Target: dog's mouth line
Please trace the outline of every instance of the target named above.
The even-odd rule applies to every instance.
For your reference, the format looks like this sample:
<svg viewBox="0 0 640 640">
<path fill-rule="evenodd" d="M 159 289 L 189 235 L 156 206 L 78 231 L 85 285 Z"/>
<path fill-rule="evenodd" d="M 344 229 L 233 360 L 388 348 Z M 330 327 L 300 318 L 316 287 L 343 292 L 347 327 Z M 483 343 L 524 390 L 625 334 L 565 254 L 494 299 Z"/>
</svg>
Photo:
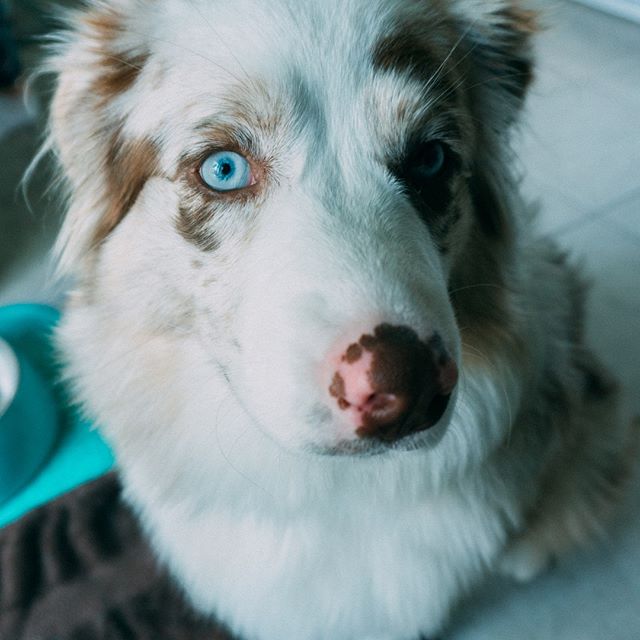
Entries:
<svg viewBox="0 0 640 640">
<path fill-rule="evenodd" d="M 421 429 L 411 431 L 395 439 L 368 438 L 344 439 L 332 445 L 311 445 L 307 450 L 314 455 L 326 457 L 355 457 L 359 458 L 393 454 L 403 454 L 433 448 L 442 438 L 450 422 L 450 418 L 455 400 L 453 392 L 443 399 L 445 406 L 444 411 L 438 416 L 437 420 Z"/>
<path fill-rule="evenodd" d="M 330 445 L 318 444 L 310 444 L 302 449 L 315 456 L 370 457 L 394 452 L 401 453 L 424 449 L 430 439 L 435 443 L 442 436 L 430 433 L 437 430 L 445 422 L 444 418 L 455 394 L 455 389 L 447 393 L 437 393 L 425 408 L 420 409 L 416 406 L 405 422 L 380 435 L 354 434 L 355 439 L 344 439 Z M 223 379 L 231 395 L 256 430 L 279 447 L 283 446 L 270 432 L 268 428 L 244 402 L 233 381 L 229 368 L 213 355 L 209 354 L 208 361 L 218 372 Z M 426 431 L 429 435 L 425 439 Z M 287 447 L 283 447 L 287 450 L 292 451 Z M 419 426 L 414 425 L 419 421 Z"/>
</svg>

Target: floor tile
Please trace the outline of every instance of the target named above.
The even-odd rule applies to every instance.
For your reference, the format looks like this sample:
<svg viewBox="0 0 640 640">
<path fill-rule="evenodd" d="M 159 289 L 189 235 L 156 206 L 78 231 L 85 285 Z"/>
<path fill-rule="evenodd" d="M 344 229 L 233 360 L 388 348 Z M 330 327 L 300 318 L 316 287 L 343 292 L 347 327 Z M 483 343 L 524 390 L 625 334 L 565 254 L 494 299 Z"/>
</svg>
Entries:
<svg viewBox="0 0 640 640">
<path fill-rule="evenodd" d="M 635 239 L 639 244 L 640 242 L 640 188 L 628 198 L 610 211 L 607 217 L 607 222 L 614 229 L 618 231 L 629 239 Z M 638 274 L 638 288 L 640 288 L 640 274 Z M 640 244 L 638 249 L 640 252 Z"/>
<path fill-rule="evenodd" d="M 567 198 L 580 203 L 587 210 L 602 206 L 611 198 L 627 192 L 639 185 L 637 165 L 640 142 L 637 123 L 640 110 L 640 25 L 632 24 L 568 2 L 539 2 L 548 28 L 539 34 L 536 47 L 538 78 L 532 87 L 524 117 L 523 136 L 518 148 L 523 161 L 542 181 Z"/>
<path fill-rule="evenodd" d="M 638 36 L 640 25 L 566 0 L 542 1 L 535 3 L 540 13 L 540 22 L 544 28 L 538 36 L 540 58 L 554 65 L 571 82 L 591 83 L 595 80 L 613 91 L 627 92 L 634 87 L 640 87 L 640 74 Z"/>
<path fill-rule="evenodd" d="M 638 170 L 639 136 L 631 123 L 637 122 L 640 111 L 640 99 L 620 97 L 592 91 L 588 86 L 559 91 L 549 98 L 538 101 L 530 111 L 528 125 L 524 131 L 520 154 L 525 164 L 566 197 L 574 199 L 590 209 L 602 206 L 610 198 L 629 191 L 639 184 Z"/>
<path fill-rule="evenodd" d="M 538 213 L 536 219 L 536 227 L 540 232 L 556 234 L 566 228 L 578 225 L 589 213 L 589 209 L 575 199 L 557 191 L 556 186 L 545 183 L 545 177 L 538 176 L 531 170 L 525 177 L 521 190 L 527 202 L 537 203 Z"/>
</svg>

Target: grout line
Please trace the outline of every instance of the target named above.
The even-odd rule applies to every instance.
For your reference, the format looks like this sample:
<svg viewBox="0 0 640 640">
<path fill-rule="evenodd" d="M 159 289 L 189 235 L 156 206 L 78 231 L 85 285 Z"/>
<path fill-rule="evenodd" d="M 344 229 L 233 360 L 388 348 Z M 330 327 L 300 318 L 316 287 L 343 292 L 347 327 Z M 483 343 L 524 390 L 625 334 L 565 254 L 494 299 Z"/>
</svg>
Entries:
<svg viewBox="0 0 640 640">
<path fill-rule="evenodd" d="M 636 245 L 640 248 L 640 231 L 636 231 L 625 226 L 620 224 L 616 219 L 613 219 L 608 222 L 609 227 L 615 234 Z"/>
<path fill-rule="evenodd" d="M 581 4 L 595 10 L 606 14 L 606 15 L 632 22 L 637 24 L 640 23 L 640 7 L 635 0 L 573 0 L 573 2 Z"/>
<path fill-rule="evenodd" d="M 596 221 L 607 217 L 614 212 L 613 210 L 633 199 L 640 197 L 640 187 L 635 187 L 620 195 L 602 204 L 587 212 L 577 220 L 565 223 L 559 226 L 555 229 L 554 233 L 561 234 L 577 229 Z"/>
</svg>

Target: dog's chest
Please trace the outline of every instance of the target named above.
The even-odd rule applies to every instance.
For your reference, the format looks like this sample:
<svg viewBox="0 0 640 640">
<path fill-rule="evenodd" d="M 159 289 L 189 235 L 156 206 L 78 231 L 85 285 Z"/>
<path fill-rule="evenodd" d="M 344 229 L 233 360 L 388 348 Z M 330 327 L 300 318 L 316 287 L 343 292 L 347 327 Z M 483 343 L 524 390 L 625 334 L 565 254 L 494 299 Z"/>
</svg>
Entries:
<svg viewBox="0 0 640 640">
<path fill-rule="evenodd" d="M 228 510 L 184 520 L 177 527 L 175 513 L 151 525 L 158 548 L 199 609 L 215 612 L 233 625 L 236 620 L 244 621 L 239 631 L 252 637 L 309 639 L 402 638 L 435 631 L 434 622 L 442 621 L 452 599 L 490 564 L 505 543 L 504 506 L 455 491 L 442 496 L 410 502 L 399 499 L 394 505 L 374 500 L 348 505 L 343 501 L 279 518 Z"/>
</svg>

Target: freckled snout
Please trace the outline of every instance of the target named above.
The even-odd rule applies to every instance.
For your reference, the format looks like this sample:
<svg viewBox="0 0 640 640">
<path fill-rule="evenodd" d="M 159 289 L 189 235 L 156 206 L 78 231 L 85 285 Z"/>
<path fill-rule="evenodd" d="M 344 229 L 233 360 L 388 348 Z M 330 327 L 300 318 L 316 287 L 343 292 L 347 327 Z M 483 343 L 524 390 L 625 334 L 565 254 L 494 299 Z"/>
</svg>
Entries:
<svg viewBox="0 0 640 640">
<path fill-rule="evenodd" d="M 333 374 L 329 392 L 346 421 L 360 438 L 372 438 L 389 442 L 432 427 L 442 417 L 458 378 L 458 370 L 455 362 L 448 353 L 441 338 L 436 334 L 425 343 L 410 327 L 379 324 L 372 334 L 364 334 L 340 355 Z"/>
</svg>

